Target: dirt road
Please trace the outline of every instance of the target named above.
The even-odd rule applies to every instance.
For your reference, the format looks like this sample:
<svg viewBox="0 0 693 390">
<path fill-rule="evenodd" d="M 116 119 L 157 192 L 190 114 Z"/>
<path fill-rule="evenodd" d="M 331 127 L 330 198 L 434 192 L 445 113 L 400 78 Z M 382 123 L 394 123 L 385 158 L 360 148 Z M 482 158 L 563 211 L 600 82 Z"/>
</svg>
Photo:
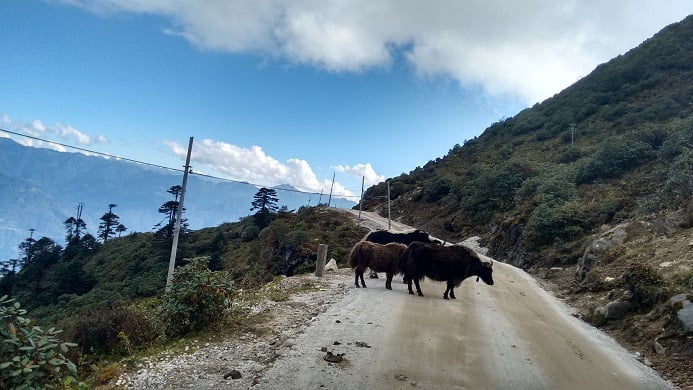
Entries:
<svg viewBox="0 0 693 390">
<path fill-rule="evenodd" d="M 570 310 L 539 286 L 523 270 L 497 262 L 493 265 L 495 285 L 489 286 L 468 278 L 457 291 L 458 300 L 442 300 L 443 284 L 426 280 L 422 286 L 425 297 L 409 295 L 400 280 L 393 283 L 393 291 L 384 290 L 384 278 L 367 280 L 368 289 L 352 289 L 311 324 L 292 343 L 291 349 L 267 370 L 255 389 L 389 389 L 410 388 L 433 389 L 667 389 L 673 387 L 610 338 L 572 316 Z M 329 363 L 324 358 L 329 351 L 335 356 L 343 354 L 341 362 Z M 352 279 L 345 282 L 354 285 Z"/>
</svg>

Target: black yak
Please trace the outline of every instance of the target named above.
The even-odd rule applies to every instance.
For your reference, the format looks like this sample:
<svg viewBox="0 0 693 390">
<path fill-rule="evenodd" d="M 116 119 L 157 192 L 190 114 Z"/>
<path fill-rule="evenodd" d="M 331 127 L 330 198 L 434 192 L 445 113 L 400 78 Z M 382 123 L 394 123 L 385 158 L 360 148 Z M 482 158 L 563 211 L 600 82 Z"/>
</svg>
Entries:
<svg viewBox="0 0 693 390">
<path fill-rule="evenodd" d="M 350 266 L 355 272 L 355 284 L 358 289 L 359 285 L 358 280 L 360 277 L 362 287 L 367 288 L 363 276 L 364 271 L 368 268 L 376 272 L 386 272 L 386 281 L 385 288 L 392 290 L 391 283 L 393 276 L 399 272 L 399 261 L 402 254 L 407 248 L 407 246 L 399 243 L 379 244 L 366 241 L 360 241 L 355 244 L 350 253 L 349 260 Z"/>
<path fill-rule="evenodd" d="M 368 233 L 362 240 L 380 244 L 395 243 L 399 243 L 407 245 L 415 241 L 420 242 L 443 244 L 441 242 L 432 238 L 426 231 L 416 229 L 412 231 L 406 232 L 395 233 L 385 230 L 378 230 Z M 377 271 L 371 269 L 370 278 L 378 278 Z"/>
<path fill-rule="evenodd" d="M 419 296 L 423 296 L 419 282 L 425 277 L 439 281 L 447 281 L 447 286 L 443 298 L 448 300 L 448 294 L 451 299 L 455 299 L 454 288 L 459 286 L 464 279 L 473 276 L 477 276 L 477 281 L 481 278 L 487 285 L 493 285 L 492 270 L 492 263 L 482 262 L 478 255 L 471 249 L 460 245 L 444 246 L 415 242 L 410 244 L 400 259 L 399 269 L 403 273 L 408 284 L 409 294 L 414 294 L 411 283 L 413 279 Z"/>
<path fill-rule="evenodd" d="M 381 244 L 393 243 L 391 242 L 401 243 L 407 245 L 416 241 L 430 243 L 436 243 L 440 244 L 441 242 L 432 238 L 427 232 L 419 229 L 407 232 L 394 233 L 386 230 L 378 230 L 368 233 L 362 240 Z"/>
</svg>

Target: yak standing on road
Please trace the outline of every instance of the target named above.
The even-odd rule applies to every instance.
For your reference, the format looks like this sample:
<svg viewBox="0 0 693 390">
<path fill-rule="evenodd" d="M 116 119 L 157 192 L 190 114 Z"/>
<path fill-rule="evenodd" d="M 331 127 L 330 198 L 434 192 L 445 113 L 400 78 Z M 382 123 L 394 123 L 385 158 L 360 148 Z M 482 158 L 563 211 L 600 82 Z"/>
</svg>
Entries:
<svg viewBox="0 0 693 390">
<path fill-rule="evenodd" d="M 418 229 L 408 232 L 395 233 L 384 230 L 377 230 L 369 233 L 364 237 L 363 241 L 367 241 L 380 244 L 385 244 L 394 242 L 407 245 L 415 241 L 421 242 L 432 243 L 438 242 L 437 240 L 433 240 L 427 232 Z"/>
<path fill-rule="evenodd" d="M 360 241 L 355 244 L 350 253 L 349 260 L 350 266 L 355 272 L 355 284 L 358 289 L 360 277 L 361 287 L 366 288 L 363 276 L 364 271 L 369 268 L 373 271 L 378 272 L 386 272 L 386 281 L 385 288 L 392 290 L 391 282 L 394 275 L 400 273 L 399 268 L 400 257 L 407 248 L 406 244 L 390 243 L 383 245 L 365 241 Z"/>
<path fill-rule="evenodd" d="M 425 277 L 439 281 L 447 281 L 447 286 L 443 298 L 448 300 L 448 294 L 451 299 L 455 299 L 454 288 L 459 286 L 464 279 L 473 276 L 477 276 L 477 281 L 481 278 L 487 285 L 493 285 L 492 270 L 492 263 L 482 262 L 478 255 L 471 249 L 461 245 L 443 246 L 418 242 L 411 243 L 401 257 L 399 268 L 408 284 L 409 294 L 414 294 L 412 287 L 412 279 L 415 284 L 418 295 L 423 296 L 420 286 L 420 281 Z"/>
<path fill-rule="evenodd" d="M 385 230 L 378 230 L 370 232 L 364 237 L 362 241 L 367 241 L 379 244 L 399 243 L 407 245 L 415 241 L 420 242 L 442 244 L 440 241 L 430 238 L 432 237 L 427 232 L 417 229 L 412 231 L 406 232 L 395 233 Z M 371 278 L 378 278 L 377 271 L 372 269 L 369 276 Z"/>
</svg>

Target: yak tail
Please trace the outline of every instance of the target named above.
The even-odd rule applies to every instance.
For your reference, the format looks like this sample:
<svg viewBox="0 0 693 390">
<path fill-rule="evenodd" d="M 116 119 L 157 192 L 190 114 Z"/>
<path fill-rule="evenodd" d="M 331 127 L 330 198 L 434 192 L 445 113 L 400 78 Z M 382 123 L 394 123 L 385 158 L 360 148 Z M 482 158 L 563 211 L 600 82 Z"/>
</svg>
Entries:
<svg viewBox="0 0 693 390">
<path fill-rule="evenodd" d="M 360 251 L 360 247 L 358 243 L 352 248 L 350 252 L 349 259 L 349 264 L 352 269 L 355 269 L 358 265 L 358 257 L 359 259 L 358 252 Z"/>
</svg>

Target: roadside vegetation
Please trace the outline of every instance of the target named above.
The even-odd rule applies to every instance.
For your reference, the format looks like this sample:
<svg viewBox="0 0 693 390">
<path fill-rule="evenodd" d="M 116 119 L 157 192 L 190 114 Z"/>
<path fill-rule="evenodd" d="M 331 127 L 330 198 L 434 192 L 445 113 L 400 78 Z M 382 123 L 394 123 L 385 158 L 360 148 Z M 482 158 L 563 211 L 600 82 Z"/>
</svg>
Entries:
<svg viewBox="0 0 693 390">
<path fill-rule="evenodd" d="M 322 206 L 289 210 L 276 208 L 277 196 L 263 189 L 256 213 L 238 221 L 196 231 L 182 230 L 173 281 L 169 289 L 165 288 L 172 239 L 169 225 L 176 221 L 167 218 L 159 231 L 152 233 L 132 233 L 126 236 L 97 240 L 86 233 L 86 226 L 80 225 L 82 234 L 77 238 L 72 223 L 65 248 L 47 238 L 27 239 L 21 246 L 24 256 L 16 261 L 22 267 L 12 273 L 7 263 L 0 285 L 3 296 L 2 311 L 0 367 L 13 381 L 0 382 L 0 388 L 15 388 L 22 380 L 31 386 L 88 387 L 113 379 L 123 371 L 122 365 L 109 362 L 131 359 L 158 349 L 173 346 L 181 339 L 194 334 L 209 338 L 218 327 L 232 328 L 239 323 L 238 317 L 247 319 L 248 314 L 232 303 L 252 301 L 253 291 L 270 286 L 277 275 L 290 275 L 315 271 L 318 244 L 328 244 L 329 256 L 345 267 L 348 251 L 367 231 L 339 212 Z M 40 339 L 43 355 L 55 350 L 55 357 L 29 356 L 27 346 Z M 273 300 L 286 300 L 290 291 L 268 291 Z M 168 205 L 168 216 L 177 205 Z M 262 207 L 263 199 L 271 205 Z"/>
</svg>

